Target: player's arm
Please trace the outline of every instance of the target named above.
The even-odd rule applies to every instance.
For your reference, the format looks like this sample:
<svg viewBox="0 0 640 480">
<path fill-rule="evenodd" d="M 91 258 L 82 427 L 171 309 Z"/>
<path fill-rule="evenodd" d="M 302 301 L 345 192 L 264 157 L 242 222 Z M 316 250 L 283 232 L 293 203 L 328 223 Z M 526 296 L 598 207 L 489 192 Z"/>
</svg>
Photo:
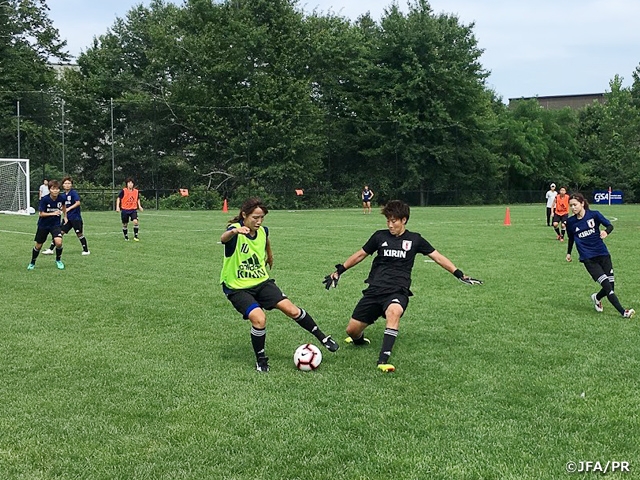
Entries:
<svg viewBox="0 0 640 480">
<path fill-rule="evenodd" d="M 122 191 L 119 196 L 116 199 L 116 211 L 119 212 L 121 211 L 120 206 Z"/>
<path fill-rule="evenodd" d="M 66 207 L 66 211 L 67 213 L 76 208 L 80 206 L 80 200 L 77 200 L 75 203 L 67 208 Z"/>
<path fill-rule="evenodd" d="M 456 278 L 464 283 L 471 285 L 481 284 L 484 283 L 480 280 L 472 278 L 466 275 L 459 269 L 454 265 L 452 261 L 442 254 L 436 250 L 435 250 L 427 255 L 433 260 L 440 266 L 455 276 Z"/>
<path fill-rule="evenodd" d="M 369 255 L 364 249 L 360 249 L 349 257 L 343 264 L 336 265 L 336 271 L 331 274 L 326 276 L 323 281 L 326 289 L 328 290 L 331 286 L 336 287 L 340 276 L 350 268 L 356 265 L 365 259 Z"/>
<path fill-rule="evenodd" d="M 225 244 L 229 242 L 233 238 L 237 235 L 240 234 L 246 235 L 250 233 L 250 229 L 245 226 L 230 228 L 224 232 L 221 236 L 221 243 Z"/>
<path fill-rule="evenodd" d="M 266 256 L 267 254 L 266 262 L 270 269 L 273 267 L 273 256 L 270 241 L 268 237 L 267 236 L 266 243 Z"/>
<path fill-rule="evenodd" d="M 141 206 L 141 202 L 139 198 L 138 197 L 137 207 L 138 205 L 138 210 L 143 211 L 144 211 L 143 207 Z"/>
</svg>

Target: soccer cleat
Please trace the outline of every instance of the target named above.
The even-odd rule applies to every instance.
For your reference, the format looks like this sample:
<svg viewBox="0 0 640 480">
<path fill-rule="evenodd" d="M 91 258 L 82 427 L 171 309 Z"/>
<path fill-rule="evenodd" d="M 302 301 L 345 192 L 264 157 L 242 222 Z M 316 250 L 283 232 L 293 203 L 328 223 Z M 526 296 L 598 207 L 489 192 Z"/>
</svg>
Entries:
<svg viewBox="0 0 640 480">
<path fill-rule="evenodd" d="M 56 262 L 56 267 L 61 270 L 65 269 L 65 267 L 62 261 L 58 260 Z"/>
<path fill-rule="evenodd" d="M 623 316 L 625 318 L 631 318 L 634 316 L 635 312 L 635 310 L 633 309 L 628 309 L 624 311 Z"/>
<path fill-rule="evenodd" d="M 41 252 L 44 255 L 51 255 L 55 252 L 51 249 L 47 249 Z"/>
<path fill-rule="evenodd" d="M 595 293 L 591 295 L 591 300 L 593 301 L 594 307 L 597 312 L 603 312 L 603 306 L 601 301 L 597 299 L 597 293 Z"/>
<path fill-rule="evenodd" d="M 269 372 L 268 357 L 261 357 L 257 359 L 256 366 L 256 370 L 259 372 Z"/>
<path fill-rule="evenodd" d="M 27 270 L 33 270 L 35 269 L 35 265 L 34 263 L 30 263 L 29 265 L 28 263 Z"/>
<path fill-rule="evenodd" d="M 134 237 L 134 239 L 133 239 L 135 242 L 139 242 L 140 241 L 138 237 Z"/>
<path fill-rule="evenodd" d="M 88 251 L 84 251 L 81 253 L 83 256 L 90 255 L 90 251 L 86 250 Z"/>
<path fill-rule="evenodd" d="M 385 373 L 395 372 L 395 368 L 393 365 L 389 364 L 378 364 L 377 367 L 379 370 Z"/>
<path fill-rule="evenodd" d="M 564 238 L 562 235 L 560 238 L 560 242 L 564 242 Z"/>
<path fill-rule="evenodd" d="M 344 341 L 344 343 L 349 344 L 356 346 L 365 346 L 370 344 L 370 340 L 368 338 L 364 337 L 361 338 L 361 343 L 355 343 L 353 339 L 349 336 Z"/>
<path fill-rule="evenodd" d="M 326 348 L 331 352 L 335 352 L 339 349 L 339 345 L 330 337 L 332 336 L 328 336 L 322 340 L 322 345 Z"/>
<path fill-rule="evenodd" d="M 129 238 L 127 237 L 124 238 L 125 241 L 129 241 Z"/>
</svg>

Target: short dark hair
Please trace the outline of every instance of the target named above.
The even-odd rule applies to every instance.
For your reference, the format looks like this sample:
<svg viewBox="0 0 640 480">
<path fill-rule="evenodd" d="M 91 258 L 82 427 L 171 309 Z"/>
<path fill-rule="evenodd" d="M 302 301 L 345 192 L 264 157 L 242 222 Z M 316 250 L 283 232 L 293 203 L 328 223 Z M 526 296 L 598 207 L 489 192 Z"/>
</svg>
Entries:
<svg viewBox="0 0 640 480">
<path fill-rule="evenodd" d="M 71 182 L 73 185 L 73 181 L 72 177 L 68 176 L 63 178 L 62 183 L 63 183 L 67 181 Z"/>
<path fill-rule="evenodd" d="M 408 204 L 402 201 L 398 200 L 391 200 L 383 207 L 381 212 L 387 219 L 392 218 L 401 219 L 406 218 L 408 223 L 410 215 L 410 208 Z"/>
<path fill-rule="evenodd" d="M 127 177 L 125 180 L 125 184 L 129 184 L 127 183 L 132 182 L 135 184 L 134 179 L 131 177 Z"/>
<path fill-rule="evenodd" d="M 58 180 L 49 180 L 49 186 L 50 188 L 54 187 L 56 188 L 60 188 L 60 182 L 59 184 Z"/>
</svg>

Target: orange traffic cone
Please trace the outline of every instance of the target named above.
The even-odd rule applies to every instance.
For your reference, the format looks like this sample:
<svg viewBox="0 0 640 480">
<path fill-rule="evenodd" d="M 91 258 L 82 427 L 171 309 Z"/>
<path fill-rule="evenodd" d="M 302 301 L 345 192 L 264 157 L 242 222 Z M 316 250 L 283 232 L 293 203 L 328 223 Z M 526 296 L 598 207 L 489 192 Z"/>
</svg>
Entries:
<svg viewBox="0 0 640 480">
<path fill-rule="evenodd" d="M 505 216 L 504 223 L 505 226 L 509 226 L 511 225 L 510 214 L 510 209 L 511 208 L 507 207 Z"/>
<path fill-rule="evenodd" d="M 222 210 L 224 213 L 228 212 L 228 206 L 227 199 L 224 199 Z"/>
</svg>

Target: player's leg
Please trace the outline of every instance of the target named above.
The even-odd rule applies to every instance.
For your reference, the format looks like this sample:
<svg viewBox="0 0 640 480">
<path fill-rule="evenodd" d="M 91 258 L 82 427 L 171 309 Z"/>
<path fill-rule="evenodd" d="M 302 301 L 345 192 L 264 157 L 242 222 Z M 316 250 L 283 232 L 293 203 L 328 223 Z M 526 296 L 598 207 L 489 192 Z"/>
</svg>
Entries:
<svg viewBox="0 0 640 480">
<path fill-rule="evenodd" d="M 287 298 L 285 298 L 277 303 L 275 307 L 297 323 L 301 327 L 309 332 L 317 338 L 329 351 L 334 352 L 338 350 L 339 346 L 330 336 L 325 334 L 319 327 L 310 314 L 303 309 L 298 307 Z M 266 287 L 270 289 L 277 287 L 274 282 L 272 286 Z"/>
<path fill-rule="evenodd" d="M 607 273 L 607 278 L 611 286 L 612 294 L 615 290 L 615 280 L 614 271 L 612 263 L 611 256 L 598 257 L 602 266 L 604 272 Z M 635 313 L 635 309 L 625 309 L 621 314 L 626 318 L 631 318 Z M 617 300 L 617 295 L 613 294 L 616 298 Z"/>
<path fill-rule="evenodd" d="M 548 207 L 546 209 L 546 222 L 547 226 L 551 226 L 551 209 L 552 208 Z"/>
<path fill-rule="evenodd" d="M 370 340 L 364 337 L 364 331 L 369 324 L 360 321 L 353 318 L 350 318 L 349 322 L 346 329 L 348 336 L 344 342 L 359 346 L 370 345 Z"/>
<path fill-rule="evenodd" d="M 552 224 L 557 236 L 557 240 L 560 240 L 561 236 L 561 233 L 559 228 L 558 227 L 560 220 L 558 216 L 556 215 L 554 215 Z"/>
<path fill-rule="evenodd" d="M 396 369 L 389 362 L 390 357 L 398 334 L 400 320 L 408 304 L 408 297 L 401 295 L 396 295 L 388 303 L 385 310 L 386 325 L 382 344 L 378 360 L 378 368 L 385 372 L 391 372 Z"/>
<path fill-rule="evenodd" d="M 122 230 L 124 237 L 125 241 L 129 241 L 128 232 L 129 214 L 123 210 L 121 213 Z"/>
<path fill-rule="evenodd" d="M 136 210 L 135 212 L 134 210 L 131 215 L 132 220 L 134 225 L 134 240 L 137 241 L 139 240 L 138 233 L 139 235 L 139 223 Z"/>
<path fill-rule="evenodd" d="M 564 216 L 563 220 L 561 222 L 561 241 L 564 241 L 564 239 L 566 231 L 566 226 L 567 216 Z"/>
<path fill-rule="evenodd" d="M 65 269 L 64 265 L 61 260 L 61 256 L 63 251 L 63 234 L 60 227 L 55 227 L 52 231 L 55 247 L 56 263 L 57 269 Z"/>
<path fill-rule="evenodd" d="M 89 255 L 90 253 L 88 249 L 88 244 L 83 232 L 83 220 L 73 220 L 73 226 L 74 230 L 78 239 L 81 244 L 83 250 L 82 255 Z"/>
<path fill-rule="evenodd" d="M 589 259 L 584 262 L 585 267 L 595 282 L 596 281 L 601 287 L 601 291 L 596 294 L 596 300 L 606 296 L 610 303 L 618 310 L 621 315 L 624 315 L 625 310 L 620 303 L 609 280 L 609 274 L 605 269 L 606 263 L 602 260 L 607 257 L 598 257 L 594 259 Z"/>
</svg>

